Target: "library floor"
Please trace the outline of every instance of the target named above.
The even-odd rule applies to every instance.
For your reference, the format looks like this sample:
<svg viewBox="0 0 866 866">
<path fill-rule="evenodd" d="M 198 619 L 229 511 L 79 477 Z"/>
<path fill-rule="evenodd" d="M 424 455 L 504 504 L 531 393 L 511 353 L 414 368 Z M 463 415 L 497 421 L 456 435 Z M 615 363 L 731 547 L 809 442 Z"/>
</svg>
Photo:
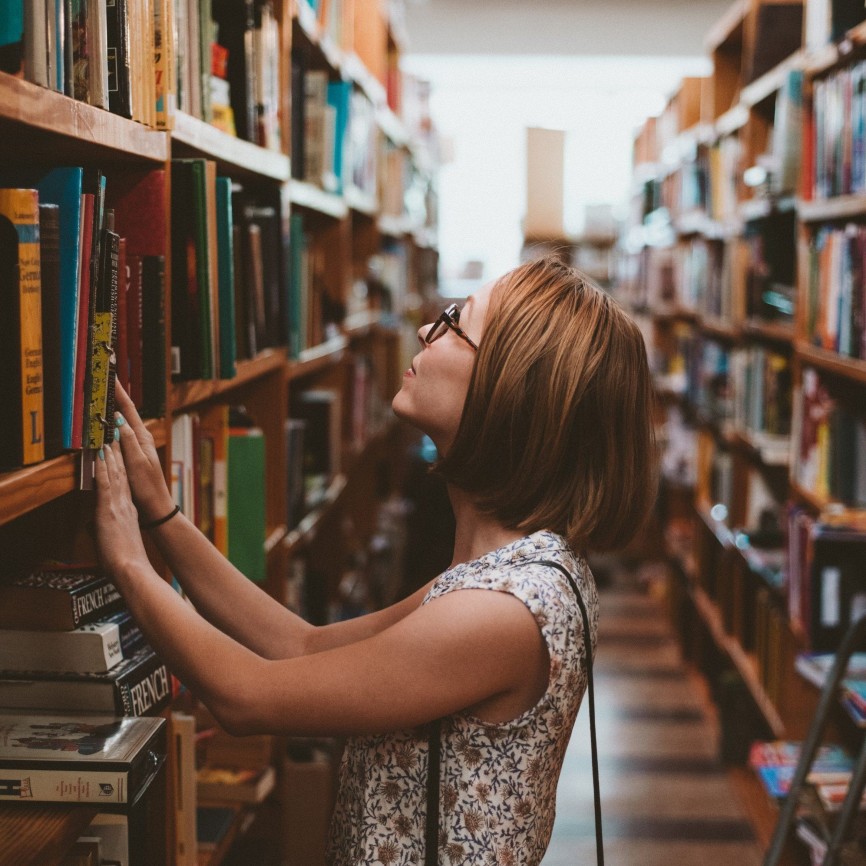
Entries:
<svg viewBox="0 0 866 866">
<path fill-rule="evenodd" d="M 645 574 L 616 573 L 601 590 L 601 616 L 596 676 L 596 706 L 606 862 L 619 866 L 759 866 L 762 856 L 751 827 L 717 755 L 717 725 L 698 678 L 683 665 L 664 610 Z M 557 821 L 543 866 L 571 866 L 596 863 L 589 736 L 588 705 L 585 701 L 576 725 L 559 784 Z"/>
</svg>

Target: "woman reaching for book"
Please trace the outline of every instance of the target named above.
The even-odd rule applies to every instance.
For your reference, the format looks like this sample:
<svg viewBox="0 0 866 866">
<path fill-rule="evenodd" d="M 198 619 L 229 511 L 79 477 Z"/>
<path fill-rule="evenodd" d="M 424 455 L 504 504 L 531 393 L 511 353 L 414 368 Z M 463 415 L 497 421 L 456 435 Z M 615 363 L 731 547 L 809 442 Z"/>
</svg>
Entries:
<svg viewBox="0 0 866 866">
<path fill-rule="evenodd" d="M 571 269 L 547 258 L 523 265 L 473 295 L 460 311 L 454 305 L 418 334 L 420 347 L 393 403 L 395 413 L 432 437 L 442 457 L 436 469 L 447 481 L 457 525 L 451 566 L 428 585 L 389 608 L 348 621 L 315 628 L 293 614 L 240 574 L 183 515 L 176 512 L 151 438 L 126 394 L 118 389 L 118 447 L 106 448 L 97 468 L 99 552 L 142 630 L 173 671 L 231 733 L 348 735 L 329 847 L 331 865 L 424 863 L 428 752 L 427 723 L 441 719 L 441 774 L 437 853 L 448 863 L 539 864 L 550 838 L 561 762 L 587 684 L 586 649 L 594 643 L 598 613 L 596 589 L 582 551 L 622 546 L 641 523 L 655 495 L 650 378 L 641 333 L 615 303 Z M 151 569 L 138 524 L 149 532 L 194 605 L 192 609 Z M 569 578 L 590 615 L 587 633 Z"/>
</svg>

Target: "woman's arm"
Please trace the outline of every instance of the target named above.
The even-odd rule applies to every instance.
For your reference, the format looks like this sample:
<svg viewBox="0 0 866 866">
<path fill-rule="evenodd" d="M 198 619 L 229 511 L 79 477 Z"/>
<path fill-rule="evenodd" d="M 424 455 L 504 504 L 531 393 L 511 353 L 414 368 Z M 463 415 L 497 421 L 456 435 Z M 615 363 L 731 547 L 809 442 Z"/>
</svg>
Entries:
<svg viewBox="0 0 866 866">
<path fill-rule="evenodd" d="M 546 650 L 533 616 L 519 600 L 502 593 L 470 590 L 449 594 L 419 608 L 373 636 L 351 644 L 287 660 L 266 660 L 215 628 L 195 612 L 151 569 L 137 526 L 137 512 L 131 500 L 121 457 L 108 447 L 97 465 L 97 538 L 103 565 L 113 574 L 138 625 L 171 670 L 202 700 L 225 728 L 234 733 L 333 734 L 355 732 L 379 732 L 415 725 L 499 696 L 516 698 L 523 710 L 537 698 L 538 676 L 547 663 Z"/>
<path fill-rule="evenodd" d="M 286 658 L 345 644 L 367 637 L 394 622 L 419 605 L 427 588 L 388 608 L 365 617 L 320 628 L 312 626 L 280 604 L 236 569 L 182 513 L 149 531 L 166 563 L 201 615 L 223 632 L 265 658 Z M 135 406 L 122 388 L 117 385 L 117 401 L 123 420 L 118 427 L 124 465 L 136 504 L 144 520 L 152 520 L 170 512 L 174 504 L 165 482 L 153 438 L 141 420 Z"/>
</svg>

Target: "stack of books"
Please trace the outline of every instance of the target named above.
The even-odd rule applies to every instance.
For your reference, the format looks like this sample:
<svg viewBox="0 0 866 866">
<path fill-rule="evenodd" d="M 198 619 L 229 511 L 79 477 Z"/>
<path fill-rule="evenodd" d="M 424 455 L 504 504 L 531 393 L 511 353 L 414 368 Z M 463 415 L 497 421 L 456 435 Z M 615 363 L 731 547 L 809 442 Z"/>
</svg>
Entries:
<svg viewBox="0 0 866 866">
<path fill-rule="evenodd" d="M 795 773 L 800 754 L 800 743 L 788 741 L 773 741 L 771 742 L 754 742 L 750 750 L 749 763 L 762 782 L 768 794 L 776 800 L 782 800 L 787 796 Z M 806 780 L 813 785 L 847 785 L 851 778 L 854 760 L 840 745 L 825 745 L 820 747 L 815 757 Z"/>
<path fill-rule="evenodd" d="M 112 581 L 96 567 L 59 567 L 43 568 L 0 585 L 0 707 L 29 711 L 108 713 L 119 716 L 157 715 L 172 700 L 173 682 L 167 668 L 144 639 Z"/>
</svg>

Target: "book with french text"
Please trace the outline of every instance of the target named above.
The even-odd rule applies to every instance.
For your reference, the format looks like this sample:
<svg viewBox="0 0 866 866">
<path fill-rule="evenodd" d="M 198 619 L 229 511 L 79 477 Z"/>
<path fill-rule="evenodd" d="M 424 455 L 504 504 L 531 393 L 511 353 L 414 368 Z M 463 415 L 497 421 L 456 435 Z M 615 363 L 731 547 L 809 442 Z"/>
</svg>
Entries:
<svg viewBox="0 0 866 866">
<path fill-rule="evenodd" d="M 12 709 L 60 712 L 78 711 L 98 713 L 110 713 L 123 716 L 156 715 L 169 704 L 172 696 L 172 682 L 168 669 L 149 646 L 144 646 L 127 659 L 122 660 L 106 672 L 67 671 L 63 672 L 15 671 L 0 671 L 0 706 Z"/>
<path fill-rule="evenodd" d="M 0 380 L 0 405 L 2 409 L 2 422 L 0 426 L 0 466 L 8 468 L 35 463 L 44 459 L 43 380 L 39 225 L 38 195 L 36 189 L 0 189 L 0 300 L 4 314 L 0 318 L 0 363 L 5 374 Z"/>
<path fill-rule="evenodd" d="M 160 718 L 134 718 L 91 715 L 78 716 L 36 715 L 3 712 L 0 716 L 0 802 L 52 802 L 97 804 L 108 809 L 124 809 L 134 802 L 161 764 L 165 754 L 165 720 Z"/>
<path fill-rule="evenodd" d="M 0 584 L 0 627 L 7 628 L 68 631 L 86 623 L 95 621 L 123 607 L 123 599 L 111 580 L 94 568 L 69 568 L 65 569 L 42 569 Z"/>
</svg>

